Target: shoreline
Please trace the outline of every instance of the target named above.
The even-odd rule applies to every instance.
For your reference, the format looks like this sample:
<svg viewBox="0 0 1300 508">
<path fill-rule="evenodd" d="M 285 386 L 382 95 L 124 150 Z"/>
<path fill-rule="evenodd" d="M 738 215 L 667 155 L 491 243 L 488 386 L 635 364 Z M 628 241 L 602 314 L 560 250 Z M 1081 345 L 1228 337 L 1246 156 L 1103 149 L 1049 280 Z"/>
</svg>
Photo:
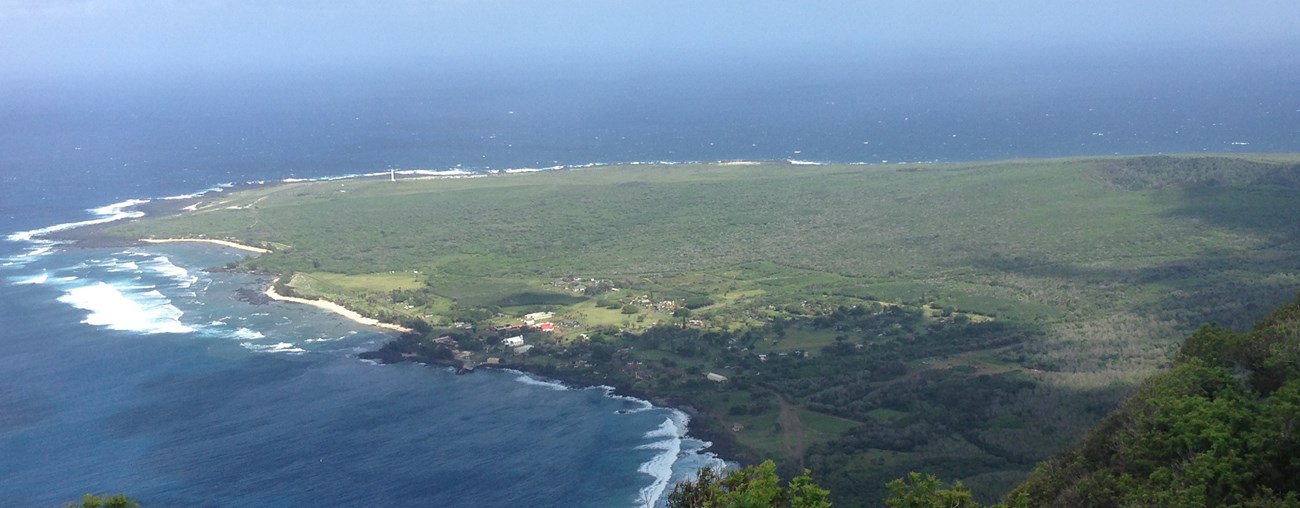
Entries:
<svg viewBox="0 0 1300 508">
<path fill-rule="evenodd" d="M 758 458 L 742 446 L 730 430 L 720 425 L 699 409 L 700 405 L 691 400 L 669 395 L 658 395 L 648 391 L 635 388 L 611 379 L 602 380 L 586 378 L 577 372 L 562 372 L 540 366 L 521 364 L 505 364 L 498 366 L 481 366 L 477 368 L 512 369 L 545 379 L 553 380 L 570 387 L 593 388 L 607 388 L 607 396 L 618 397 L 627 397 L 647 402 L 656 407 L 681 411 L 689 417 L 685 432 L 686 437 L 710 443 L 700 452 L 711 454 L 725 462 L 738 464 L 743 467 L 759 463 Z"/>
<path fill-rule="evenodd" d="M 268 249 L 252 246 L 226 240 L 195 238 L 171 238 L 157 239 L 149 238 L 147 239 L 139 239 L 138 241 L 151 244 L 180 243 L 196 242 L 214 244 L 245 251 L 260 254 L 264 254 L 272 252 Z"/>
<path fill-rule="evenodd" d="M 552 381 L 571 389 L 604 388 L 610 397 L 625 397 L 644 401 L 656 407 L 680 411 L 690 419 L 685 430 L 685 437 L 710 443 L 699 453 L 708 453 L 725 462 L 747 466 L 759 463 L 759 457 L 742 445 L 732 431 L 716 421 L 706 412 L 700 409 L 703 405 L 680 395 L 659 394 L 629 385 L 626 381 L 590 371 L 563 370 L 547 365 L 510 362 L 492 365 L 480 363 L 467 371 L 461 359 L 441 359 L 407 349 L 411 340 L 420 338 L 415 334 L 405 334 L 384 344 L 378 349 L 357 354 L 359 358 L 378 362 L 382 364 L 414 363 L 432 367 L 456 368 L 458 374 L 469 375 L 480 369 L 507 372 L 518 372 L 547 381 Z"/>
<path fill-rule="evenodd" d="M 339 304 L 326 300 L 302 298 L 282 295 L 275 291 L 275 286 L 279 280 L 277 276 L 263 293 L 272 300 L 308 305 L 336 314 L 360 324 L 408 334 L 416 333 L 412 329 L 396 324 L 382 322 L 376 319 L 364 316 Z"/>
</svg>

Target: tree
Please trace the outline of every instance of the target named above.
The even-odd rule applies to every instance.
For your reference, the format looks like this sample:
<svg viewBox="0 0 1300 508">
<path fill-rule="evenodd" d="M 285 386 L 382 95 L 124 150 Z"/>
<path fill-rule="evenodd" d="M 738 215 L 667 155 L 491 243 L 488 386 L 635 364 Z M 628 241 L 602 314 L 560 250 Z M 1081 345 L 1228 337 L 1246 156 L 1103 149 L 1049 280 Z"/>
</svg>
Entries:
<svg viewBox="0 0 1300 508">
<path fill-rule="evenodd" d="M 944 488 L 941 480 L 933 475 L 912 472 L 905 478 L 900 478 L 886 484 L 891 494 L 884 504 L 890 508 L 983 508 L 983 505 L 975 501 L 970 490 L 959 482 L 950 488 Z M 1011 494 L 1005 502 L 989 506 L 988 508 L 1029 508 L 1032 504 L 1027 493 L 1020 492 Z"/>
<path fill-rule="evenodd" d="M 69 503 L 67 508 L 140 508 L 139 502 L 134 499 L 121 494 L 101 497 L 96 495 L 89 494 L 85 494 L 81 503 Z"/>
<path fill-rule="evenodd" d="M 707 296 L 699 296 L 692 296 L 685 299 L 683 303 L 684 306 L 689 309 L 696 309 L 711 305 L 715 302 Z"/>
<path fill-rule="evenodd" d="M 830 508 L 829 492 L 813 482 L 808 471 L 790 481 L 786 487 L 781 488 L 774 461 L 769 460 L 757 465 L 744 468 L 723 476 L 719 471 L 712 469 L 701 469 L 695 480 L 682 482 L 669 494 L 668 503 L 669 508 L 762 508 L 777 507 L 800 508 Z"/>
<path fill-rule="evenodd" d="M 887 484 L 891 496 L 886 501 L 886 505 L 890 508 L 936 508 L 940 507 L 959 508 L 977 508 L 981 506 L 974 500 L 970 491 L 959 482 L 950 489 L 944 489 L 940 480 L 935 476 L 913 472 L 905 479 L 897 479 Z"/>
<path fill-rule="evenodd" d="M 681 328 L 687 328 L 688 320 L 691 314 L 690 309 L 686 308 L 679 308 L 672 313 L 674 317 L 680 318 L 681 322 Z"/>
</svg>

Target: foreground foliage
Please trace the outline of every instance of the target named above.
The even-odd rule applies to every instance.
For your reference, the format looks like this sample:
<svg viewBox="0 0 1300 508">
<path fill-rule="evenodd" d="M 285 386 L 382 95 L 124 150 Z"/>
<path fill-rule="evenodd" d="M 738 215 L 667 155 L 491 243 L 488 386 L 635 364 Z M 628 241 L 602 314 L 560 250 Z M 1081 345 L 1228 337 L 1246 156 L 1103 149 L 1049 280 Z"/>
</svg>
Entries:
<svg viewBox="0 0 1300 508">
<path fill-rule="evenodd" d="M 813 482 L 807 471 L 791 480 L 785 487 L 781 487 L 774 462 L 770 461 L 731 472 L 724 476 L 718 471 L 708 468 L 700 470 L 695 480 L 688 480 L 678 484 L 670 494 L 668 500 L 668 508 L 681 508 L 830 508 L 829 492 Z"/>
<path fill-rule="evenodd" d="M 103 495 L 85 494 L 81 503 L 69 503 L 67 508 L 139 508 L 140 505 L 138 501 L 123 494 L 109 495 Z"/>
<path fill-rule="evenodd" d="M 959 482 L 952 486 L 945 488 L 940 479 L 932 475 L 913 472 L 906 477 L 892 481 L 887 486 L 891 494 L 884 504 L 890 508 L 981 508 L 983 505 L 976 501 L 970 490 Z M 989 506 L 989 508 L 1027 508 L 1033 505 L 1028 496 L 1023 494 L 1015 494 L 1007 502 Z"/>
</svg>

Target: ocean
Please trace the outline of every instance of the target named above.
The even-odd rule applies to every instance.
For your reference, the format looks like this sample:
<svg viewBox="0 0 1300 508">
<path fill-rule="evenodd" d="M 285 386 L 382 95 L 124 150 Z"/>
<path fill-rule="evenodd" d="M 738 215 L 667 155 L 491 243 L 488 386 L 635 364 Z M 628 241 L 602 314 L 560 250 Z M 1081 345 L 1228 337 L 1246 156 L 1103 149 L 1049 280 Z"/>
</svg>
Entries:
<svg viewBox="0 0 1300 508">
<path fill-rule="evenodd" d="M 0 261 L 0 504 L 57 507 L 87 492 L 126 492 L 150 506 L 641 506 L 661 500 L 671 483 L 720 461 L 689 433 L 689 419 L 677 411 L 610 395 L 604 388 L 568 387 L 506 370 L 461 375 L 421 365 L 377 365 L 357 359 L 356 353 L 376 348 L 392 336 L 311 308 L 281 303 L 257 305 L 238 299 L 239 289 L 262 289 L 268 280 L 245 274 L 206 271 L 245 254 L 215 246 L 170 244 L 101 249 L 45 242 L 40 233 L 85 221 L 119 220 L 134 215 L 130 200 L 167 198 L 243 182 L 326 177 L 399 169 L 489 170 L 612 162 L 754 159 L 886 163 L 1173 152 L 1300 151 L 1300 67 L 1293 56 L 1268 61 L 1221 56 L 1209 66 L 1200 56 L 1169 60 L 1160 70 L 1124 62 L 1057 62 L 1027 69 L 970 65 L 928 70 L 855 62 L 851 68 L 796 63 L 778 70 L 682 69 L 666 74 L 614 69 L 606 73 L 463 74 L 435 70 L 332 73 L 285 78 L 270 74 L 209 79 L 160 76 L 97 80 L 73 78 L 52 83 L 0 82 Z"/>
</svg>

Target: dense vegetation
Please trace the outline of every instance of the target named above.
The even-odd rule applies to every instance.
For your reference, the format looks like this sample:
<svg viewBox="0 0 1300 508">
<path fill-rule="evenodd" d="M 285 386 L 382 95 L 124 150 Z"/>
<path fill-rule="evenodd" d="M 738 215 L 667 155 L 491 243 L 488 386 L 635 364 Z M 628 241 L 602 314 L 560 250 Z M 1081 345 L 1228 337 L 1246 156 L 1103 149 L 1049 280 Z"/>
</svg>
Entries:
<svg viewBox="0 0 1300 508">
<path fill-rule="evenodd" d="M 1068 445 L 1128 395 L 1135 384 L 1173 360 L 1179 338 L 1206 321 L 1241 330 L 1300 288 L 1300 225 L 1290 213 L 1300 189 L 1296 157 L 1158 157 L 1014 161 L 972 165 L 835 166 L 751 165 L 633 166 L 459 179 L 321 182 L 261 187 L 201 200 L 188 212 L 123 224 L 106 232 L 123 238 L 201 236 L 265 245 L 275 251 L 231 267 L 283 274 L 283 291 L 330 298 L 364 313 L 418 329 L 378 354 L 391 360 L 483 363 L 489 358 L 572 381 L 608 384 L 695 410 L 693 429 L 709 432 L 735 456 L 775 459 L 782 473 L 793 476 L 806 467 L 845 504 L 875 504 L 886 497 L 885 481 L 917 469 L 964 481 L 979 500 L 996 499 L 1019 483 L 1034 465 Z M 524 325 L 521 315 L 553 312 L 551 332 Z M 501 339 L 520 334 L 532 350 L 505 347 Z"/>
<path fill-rule="evenodd" d="M 1273 313 L 1246 334 L 1207 324 L 1185 340 L 1173 368 L 1147 381 L 1122 407 L 1102 420 L 1079 444 L 1040 467 L 1016 490 L 1043 504 L 1062 506 L 1300 506 L 1300 399 L 1300 299 Z"/>
</svg>

